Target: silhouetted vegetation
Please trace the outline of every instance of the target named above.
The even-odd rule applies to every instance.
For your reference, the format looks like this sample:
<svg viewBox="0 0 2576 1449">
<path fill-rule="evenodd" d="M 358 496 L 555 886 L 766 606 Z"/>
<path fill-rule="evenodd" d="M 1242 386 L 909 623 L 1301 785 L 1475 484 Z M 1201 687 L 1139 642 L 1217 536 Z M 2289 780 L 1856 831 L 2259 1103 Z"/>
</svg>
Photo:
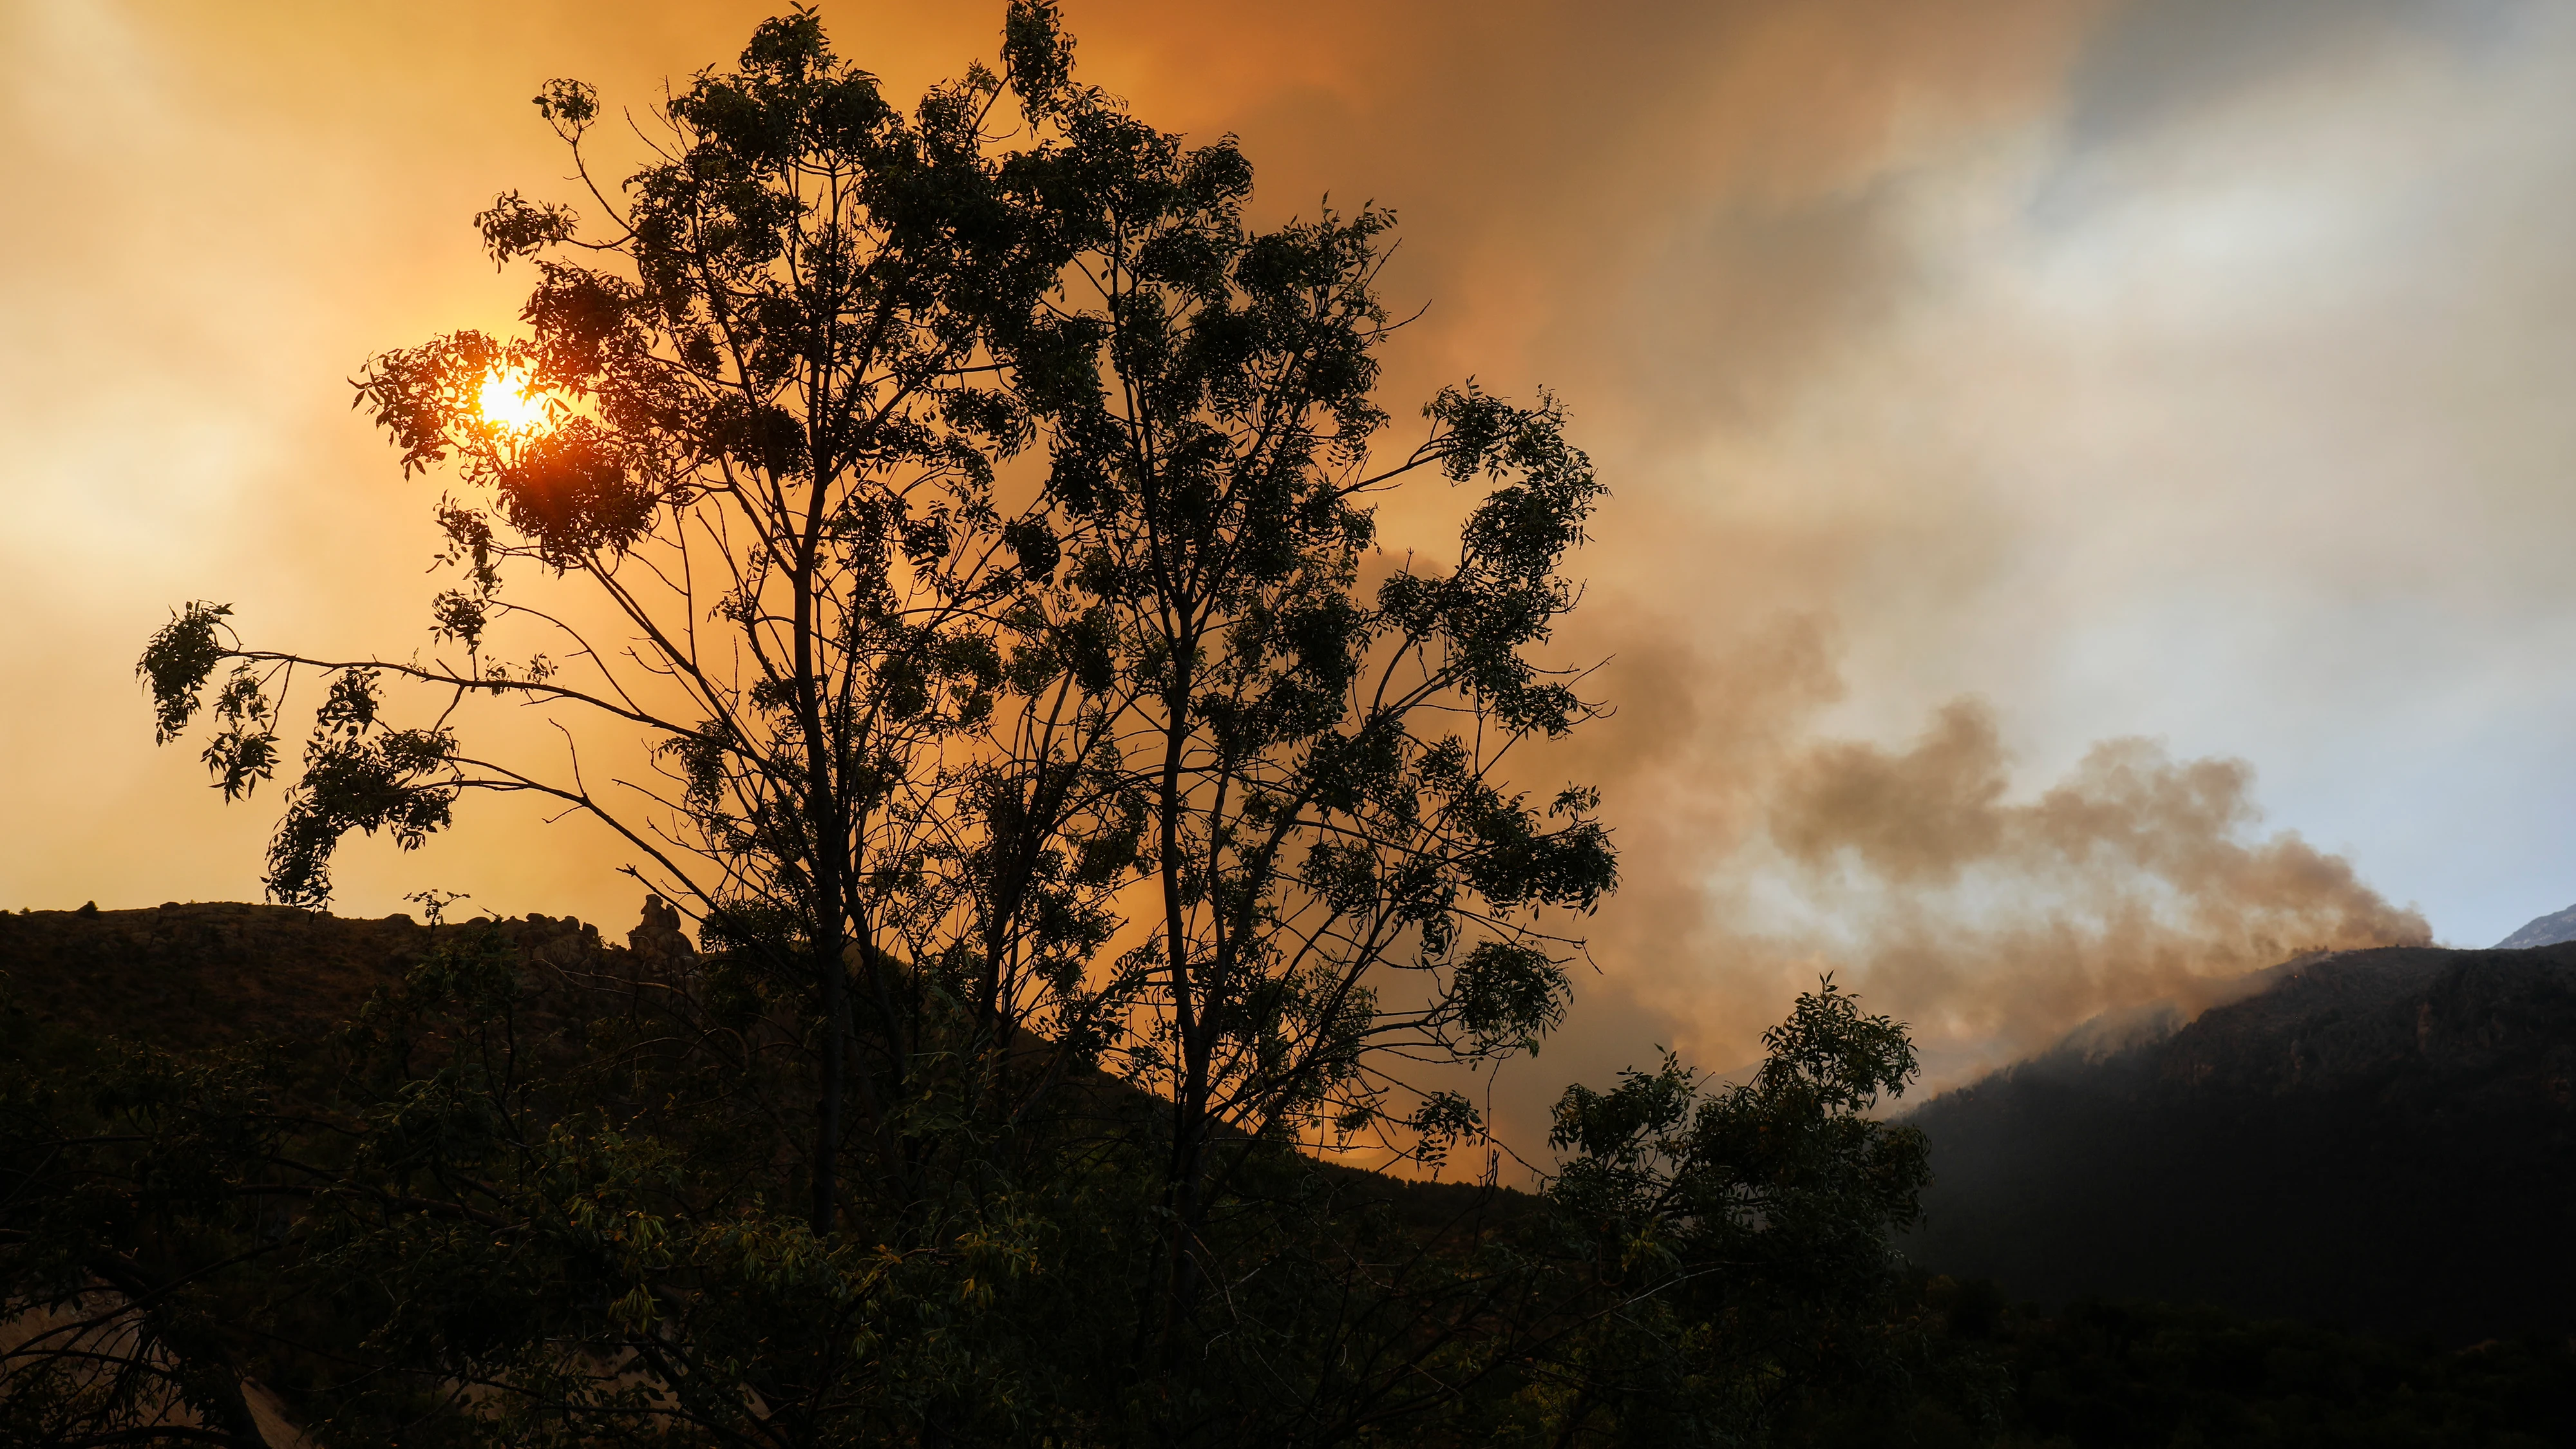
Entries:
<svg viewBox="0 0 2576 1449">
<path fill-rule="evenodd" d="M 962 1194 L 915 1208 L 973 1222 L 936 1250 L 900 1246 L 901 1223 L 818 1238 L 778 1191 L 802 1156 L 772 1106 L 807 1090 L 808 1058 L 751 1052 L 730 958 L 609 949 L 568 923 L 480 922 L 442 928 L 323 922 L 294 933 L 364 957 L 379 987 L 335 1030 L 183 1051 L 100 1037 L 22 1000 L 80 1001 L 58 977 L 13 990 L 0 1019 L 0 1286 L 14 1315 L 0 1426 L 20 1443 L 263 1442 L 262 1414 L 333 1444 L 552 1443 L 1737 1443 L 1818 1402 L 1894 1394 L 1924 1354 L 1885 1235 L 1921 1185 L 1920 1143 L 1858 1115 L 1912 1067 L 1901 1032 L 1827 987 L 1772 1033 L 1770 1065 L 1744 1086 L 1710 1088 L 1672 1066 L 1565 1099 L 1557 1133 L 1568 1157 L 1544 1194 L 1403 1183 L 1318 1162 L 1283 1143 L 1245 1142 L 1195 1245 L 1217 1288 L 1193 1310 L 1191 1355 L 1157 1366 L 1163 1102 L 1096 1072 L 1080 1076 L 966 1169 L 1008 1181 L 983 1204 Z M 22 974 L 66 972 L 134 934 L 210 941 L 217 961 L 192 973 L 209 1010 L 225 1011 L 223 944 L 264 923 L 238 906 L 13 919 Z"/>
<path fill-rule="evenodd" d="M 1910 1402 L 1837 1408 L 1799 1417 L 1783 1438 L 1819 1449 L 1902 1444 L 1930 1446 L 1994 1445 L 2001 1449 L 2229 1449 L 2539 1449 L 2576 1440 L 2576 1346 L 2561 1336 L 2539 1336 L 2454 1347 L 2427 1337 L 2404 1339 L 2348 1333 L 2293 1321 L 2249 1319 L 2215 1307 L 2082 1300 L 2055 1312 L 2007 1303 L 1993 1282 L 1934 1278 L 1916 1285 L 1914 1304 L 1927 1326 L 1925 1361 L 1932 1369 Z"/>
<path fill-rule="evenodd" d="M 1213 1211 L 1205 1248 L 1226 1290 L 1200 1360 L 1157 1384 L 1133 1369 L 1137 1327 L 1152 1314 L 1157 1100 L 1098 1072 L 1082 1074 L 1022 1136 L 1015 1234 L 907 1257 L 872 1239 L 813 1240 L 796 1203 L 765 1200 L 801 1153 L 760 1104 L 798 1091 L 799 1057 L 742 1058 L 706 1002 L 742 1011 L 729 960 L 666 948 L 648 928 L 620 949 L 576 921 L 341 921 L 276 907 L 172 906 L 150 911 L 0 916 L 0 1285 L 12 1314 L 0 1347 L 0 1434 L 11 1444 L 281 1442 L 290 1423 L 324 1444 L 970 1442 L 1774 1443 L 1801 1446 L 2533 1446 L 2576 1437 L 2576 1358 L 2561 1334 L 2461 1344 L 2146 1304 L 2014 1304 L 1990 1281 L 1902 1277 L 1884 1244 L 1921 1183 L 1923 1142 L 1851 1111 L 1906 1072 L 1902 1034 L 1822 991 L 1772 1034 L 1771 1068 L 1741 1087 L 1711 1089 L 1668 1067 L 1565 1098 L 1556 1134 L 1568 1154 L 1544 1193 L 1397 1181 L 1257 1144 Z"/>
<path fill-rule="evenodd" d="M 1010 6 L 998 74 L 979 67 L 901 112 L 803 10 L 759 26 L 738 64 L 676 88 L 644 169 L 573 208 L 506 194 L 477 220 L 493 260 L 535 270 L 520 338 L 463 331 L 372 359 L 357 396 L 415 470 L 452 476 L 436 512 L 454 582 L 432 600 L 433 651 L 337 660 L 253 646 L 222 604 L 183 607 L 141 658 L 164 742 L 212 720 L 203 758 L 229 799 L 277 778 L 288 691 L 316 679 L 322 698 L 268 856 L 274 899 L 318 908 L 350 831 L 417 846 L 472 792 L 537 794 L 616 832 L 657 896 L 629 951 L 489 923 L 448 926 L 317 1041 L 188 1049 L 28 1027 L 6 1081 L 6 1292 L 37 1335 L 8 1358 L 15 1432 L 49 1442 L 253 1441 L 268 1391 L 330 1443 L 817 1444 L 1739 1443 L 1819 1393 L 1859 1394 L 1905 1361 L 1888 1240 L 1924 1180 L 1919 1140 L 1867 1115 L 1915 1071 L 1905 1034 L 1828 985 L 1800 1003 L 1753 1082 L 1712 1086 L 1672 1062 L 1562 1101 L 1545 1192 L 1402 1186 L 1310 1155 L 1364 1142 L 1425 1168 L 1485 1129 L 1459 1070 L 1533 1051 L 1566 1011 L 1579 922 L 1617 882 L 1594 790 L 1516 780 L 1506 765 L 1596 713 L 1544 647 L 1579 591 L 1562 570 L 1603 490 L 1551 399 L 1514 405 L 1464 382 L 1429 399 L 1418 439 L 1390 450 L 1376 354 L 1396 325 L 1375 291 L 1394 219 L 1377 209 L 1250 227 L 1251 167 L 1229 138 L 1192 148 L 1080 81 L 1050 5 Z M 1374 565 L 1377 496 L 1429 477 L 1477 487 L 1447 556 Z M 570 765 L 481 753 L 473 707 L 498 698 L 564 722 Z M 555 81 L 536 98 L 587 183 L 596 93 Z M 633 738 L 648 766 L 607 789 L 599 742 Z"/>
</svg>

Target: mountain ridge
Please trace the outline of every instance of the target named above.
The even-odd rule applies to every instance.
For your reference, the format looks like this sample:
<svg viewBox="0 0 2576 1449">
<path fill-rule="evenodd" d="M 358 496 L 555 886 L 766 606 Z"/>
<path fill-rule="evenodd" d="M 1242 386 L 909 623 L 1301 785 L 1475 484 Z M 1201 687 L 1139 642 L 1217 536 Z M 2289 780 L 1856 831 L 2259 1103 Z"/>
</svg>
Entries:
<svg viewBox="0 0 2576 1449">
<path fill-rule="evenodd" d="M 2536 917 L 2497 943 L 2495 949 L 2526 949 L 2576 940 L 2576 904 L 2566 909 Z"/>
<path fill-rule="evenodd" d="M 2206 1301 L 2244 1312 L 2470 1339 L 2576 1326 L 2576 1252 L 2562 1226 L 2576 1191 L 2576 942 L 2520 951 L 2393 947 L 2304 958 L 2272 969 L 2264 987 L 2155 1037 L 2100 1054 L 2069 1044 L 1926 1102 L 1906 1118 L 1930 1137 L 1936 1178 L 1907 1251 L 1932 1271 L 1995 1279 L 2014 1295 L 2059 1303 L 2089 1296 Z"/>
</svg>

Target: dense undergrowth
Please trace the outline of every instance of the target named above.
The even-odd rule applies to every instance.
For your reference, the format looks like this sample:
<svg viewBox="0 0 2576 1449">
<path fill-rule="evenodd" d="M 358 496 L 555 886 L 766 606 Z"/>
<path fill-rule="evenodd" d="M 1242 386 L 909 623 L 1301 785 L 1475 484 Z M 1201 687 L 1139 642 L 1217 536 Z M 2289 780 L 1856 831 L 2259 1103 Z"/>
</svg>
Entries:
<svg viewBox="0 0 2576 1449">
<path fill-rule="evenodd" d="M 0 1276 L 22 1333 L 0 1361 L 0 1427 L 17 1443 L 254 1442 L 281 1417 L 321 1444 L 632 1443 L 1721 1443 L 1763 1438 L 1820 1401 L 1879 1402 L 1941 1372 L 1886 1238 L 1922 1181 L 1917 1141 L 1862 1114 L 1909 1066 L 1901 1034 L 1828 986 L 1774 1033 L 1773 1065 L 1750 1085 L 1712 1088 L 1669 1064 L 1560 1106 L 1560 1167 L 1543 1193 L 1399 1182 L 1321 1163 L 1280 1142 L 1233 1139 L 1198 1255 L 1213 1286 L 1181 1326 L 1155 1321 L 1157 1101 L 1096 1072 L 1068 1085 L 1050 1112 L 961 1139 L 916 1176 L 933 1191 L 872 1206 L 828 1241 L 802 1221 L 796 1122 L 776 1105 L 810 1096 L 805 1055 L 741 1053 L 753 1017 L 787 1011 L 720 956 L 650 956 L 478 923 L 448 928 L 349 1019 L 296 1037 L 170 1050 L 8 1008 L 0 1089 Z"/>
<path fill-rule="evenodd" d="M 14 1320 L 0 1350 L 0 1432 L 22 1445 L 251 1441 L 337 1444 L 922 1442 L 1769 1443 L 1818 1446 L 2531 1446 L 2571 1441 L 2576 1358 L 2555 1338 L 2449 1346 L 2160 1305 L 2010 1305 L 1990 1284 L 1908 1275 L 1884 1244 L 1922 1170 L 1906 1142 L 1835 1104 L 1834 1047 L 1868 1044 L 1846 996 L 1823 994 L 1777 1038 L 1771 1089 L 1712 1096 L 1671 1071 L 1567 1096 L 1562 1170 L 1543 1193 L 1385 1178 L 1247 1141 L 1205 1248 L 1224 1288 L 1196 1325 L 1186 1404 L 1137 1396 L 1155 1229 L 1153 1101 L 1096 1073 L 917 1216 L 938 1216 L 932 1251 L 892 1249 L 889 1231 L 820 1244 L 797 1221 L 793 1140 L 763 1125 L 762 1093 L 793 1088 L 793 1058 L 744 1063 L 687 1025 L 690 1000 L 744 990 L 720 960 L 604 949 L 574 922 L 488 922 L 433 931 L 234 906 L 11 919 L 9 1004 L 0 1013 L 0 1266 Z M 108 962 L 153 962 L 134 1040 L 97 983 L 139 993 Z M 379 983 L 356 996 L 299 988 L 305 977 Z M 240 968 L 263 953 L 274 965 L 265 995 Z M 243 1027 L 244 1001 L 276 998 L 259 1031 Z"/>
</svg>

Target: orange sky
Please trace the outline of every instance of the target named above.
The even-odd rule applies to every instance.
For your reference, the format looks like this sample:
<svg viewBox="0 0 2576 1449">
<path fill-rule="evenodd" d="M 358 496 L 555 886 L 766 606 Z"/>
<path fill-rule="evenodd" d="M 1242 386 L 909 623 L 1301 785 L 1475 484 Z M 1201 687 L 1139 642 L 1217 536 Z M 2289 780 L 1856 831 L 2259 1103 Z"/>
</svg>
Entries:
<svg viewBox="0 0 2576 1449">
<path fill-rule="evenodd" d="M 1631 886 L 1597 923 L 1599 975 L 1539 1077 L 1598 1076 L 1661 1043 L 1731 1066 L 1797 987 L 1828 967 L 1916 1021 L 1946 1072 L 2029 1047 L 2102 1010 L 2181 993 L 2289 947 L 2404 933 L 2415 901 L 2440 937 L 2478 945 L 2576 896 L 2569 658 L 2576 584 L 2560 562 L 2575 451 L 2575 26 L 2546 0 L 2162 0 L 2158 3 L 1195 4 L 1066 0 L 1084 72 L 1169 130 L 1242 136 L 1269 215 L 1376 199 L 1404 220 L 1389 300 L 1431 307 L 1389 357 L 1393 411 L 1468 372 L 1500 392 L 1557 388 L 1616 494 L 1581 565 L 1592 585 L 1566 655 L 1611 658 L 1597 680 L 1621 715 L 1550 763 L 1604 780 Z M 668 77 L 729 57 L 767 6 L 737 5 L 0 3 L 0 418 L 12 528 L 1 539 L 0 906 L 253 898 L 272 806 L 222 808 L 187 749 L 155 751 L 130 661 L 173 603 L 229 599 L 258 636 L 328 653 L 420 644 L 435 482 L 408 481 L 346 400 L 366 355 L 459 326 L 506 327 L 523 280 L 480 261 L 468 218 L 503 188 L 565 196 L 562 156 L 526 101 L 545 78 L 576 75 L 642 110 Z M 472 892 L 475 905 L 630 923 L 635 896 L 596 837 L 484 802 L 417 856 L 362 842 L 345 853 L 341 910 L 379 914 L 424 885 Z M 907 95 L 992 49 L 994 6 L 825 4 L 836 43 Z M 1397 540 L 1445 514 L 1437 498 L 1389 509 Z"/>
</svg>

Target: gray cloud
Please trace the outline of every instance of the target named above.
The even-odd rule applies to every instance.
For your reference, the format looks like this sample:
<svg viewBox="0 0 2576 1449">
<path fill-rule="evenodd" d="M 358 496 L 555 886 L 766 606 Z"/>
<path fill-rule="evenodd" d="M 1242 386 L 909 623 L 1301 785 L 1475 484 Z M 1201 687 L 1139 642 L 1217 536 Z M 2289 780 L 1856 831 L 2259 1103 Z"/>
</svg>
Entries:
<svg viewBox="0 0 2576 1449">
<path fill-rule="evenodd" d="M 2285 72 L 2348 49 L 2355 41 L 2392 32 L 2422 38 L 2469 56 L 2484 56 L 2525 28 L 2533 7 L 2528 0 L 2127 0 L 2088 44 L 2070 79 L 2067 130 L 2079 146 L 2108 145 L 2258 90 Z"/>
</svg>

